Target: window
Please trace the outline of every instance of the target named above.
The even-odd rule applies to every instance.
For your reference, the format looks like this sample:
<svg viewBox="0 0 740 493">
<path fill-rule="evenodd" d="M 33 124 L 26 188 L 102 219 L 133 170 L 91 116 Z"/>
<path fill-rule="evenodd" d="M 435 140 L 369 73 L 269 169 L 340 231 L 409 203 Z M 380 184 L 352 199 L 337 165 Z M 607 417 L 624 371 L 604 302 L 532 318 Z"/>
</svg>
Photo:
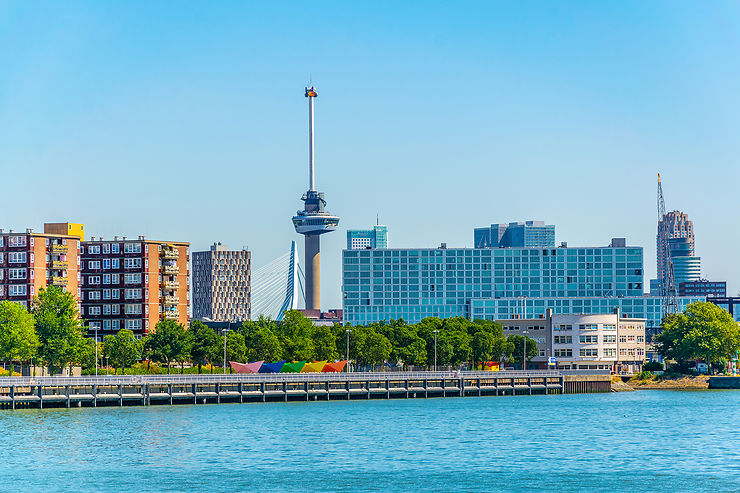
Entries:
<svg viewBox="0 0 740 493">
<path fill-rule="evenodd" d="M 128 315 L 137 315 L 142 313 L 142 308 L 141 304 L 126 304 L 125 307 L 125 314 Z"/>
<path fill-rule="evenodd" d="M 111 275 L 109 274 L 105 274 L 102 276 L 103 284 L 110 284 L 111 280 Z"/>
<path fill-rule="evenodd" d="M 93 322 L 89 322 L 88 326 L 90 330 L 94 330 L 102 328 L 101 327 L 101 322 L 99 321 L 91 321 Z"/>
<path fill-rule="evenodd" d="M 111 284 L 119 284 L 120 282 L 120 275 L 118 274 L 111 274 Z"/>
<path fill-rule="evenodd" d="M 26 252 L 9 252 L 8 255 L 8 262 L 11 263 L 26 263 L 27 259 L 27 255 Z"/>
<path fill-rule="evenodd" d="M 581 348 L 579 353 L 581 357 L 597 357 L 598 355 L 598 350 L 595 348 L 587 348 L 583 349 Z"/>
<path fill-rule="evenodd" d="M 101 313 L 101 307 L 99 306 L 92 306 L 88 307 L 88 315 L 91 316 L 99 316 Z"/>
<path fill-rule="evenodd" d="M 555 349 L 554 352 L 554 356 L 557 357 L 572 357 L 572 349 Z"/>
<path fill-rule="evenodd" d="M 640 343 L 644 343 L 644 336 L 636 336 L 636 342 Z"/>
<path fill-rule="evenodd" d="M 554 328 L 556 330 L 563 331 L 567 331 L 572 330 L 572 325 L 566 324 L 561 324 L 559 325 L 555 325 Z"/>
<path fill-rule="evenodd" d="M 125 323 L 125 328 L 133 331 L 140 330 L 141 330 L 142 326 L 142 320 L 138 319 L 134 319 L 136 320 L 126 320 Z"/>
<path fill-rule="evenodd" d="M 125 289 L 125 299 L 130 300 L 137 299 L 141 299 L 142 294 L 142 290 L 140 289 Z"/>
<path fill-rule="evenodd" d="M 110 253 L 110 244 L 106 244 L 108 243 L 102 245 L 102 250 L 103 254 L 107 254 Z"/>
<path fill-rule="evenodd" d="M 598 336 L 596 335 L 589 335 L 585 336 L 580 336 L 580 343 L 583 344 L 594 344 L 598 343 Z"/>
<path fill-rule="evenodd" d="M 100 245 L 88 245 L 88 253 L 91 254 L 100 254 Z"/>
<path fill-rule="evenodd" d="M 8 288 L 8 295 L 11 296 L 23 296 L 27 295 L 27 287 L 24 283 L 23 285 L 9 285 Z"/>
<path fill-rule="evenodd" d="M 140 258 L 125 258 L 124 261 L 124 268 L 127 269 L 137 269 L 141 268 L 142 263 L 142 259 Z"/>
<path fill-rule="evenodd" d="M 124 253 L 141 253 L 141 244 L 139 243 L 125 243 L 124 246 Z"/>
<path fill-rule="evenodd" d="M 603 352 L 603 356 L 606 357 L 615 357 L 616 355 L 616 349 L 614 348 L 604 348 Z"/>
<path fill-rule="evenodd" d="M 111 292 L 111 299 L 119 299 L 120 297 L 120 290 L 118 289 L 112 289 Z"/>
<path fill-rule="evenodd" d="M 24 236 L 11 236 L 9 237 L 8 246 L 11 247 L 21 247 L 26 246 L 26 237 Z"/>
<path fill-rule="evenodd" d="M 580 330 L 584 331 L 597 330 L 598 328 L 598 324 L 580 324 Z"/>
<path fill-rule="evenodd" d="M 104 289 L 103 292 L 103 298 L 104 300 L 108 300 L 111 299 L 111 290 L 109 289 Z"/>
<path fill-rule="evenodd" d="M 602 328 L 606 331 L 616 330 L 616 325 L 614 324 L 603 324 Z"/>
<path fill-rule="evenodd" d="M 120 252 L 119 249 L 119 244 L 115 243 L 110 245 L 111 249 L 111 253 L 113 253 L 117 254 Z"/>
<path fill-rule="evenodd" d="M 102 314 L 105 315 L 110 315 L 111 313 L 111 305 L 107 304 L 102 306 Z"/>
<path fill-rule="evenodd" d="M 100 261 L 88 261 L 88 268 L 92 270 L 95 270 L 100 269 Z"/>
<path fill-rule="evenodd" d="M 538 355 L 541 357 L 546 357 L 547 355 L 546 350 L 542 349 L 540 349 Z"/>
<path fill-rule="evenodd" d="M 118 270 L 116 269 L 120 269 L 120 259 L 114 258 L 115 259 L 111 259 L 111 269 Z"/>
<path fill-rule="evenodd" d="M 100 276 L 87 276 L 87 283 L 90 284 L 100 284 Z"/>
<path fill-rule="evenodd" d="M 111 267 L 111 259 L 103 259 L 102 263 L 103 267 L 103 269 L 110 269 Z"/>
<path fill-rule="evenodd" d="M 100 300 L 101 298 L 101 291 L 89 291 L 87 294 L 87 299 L 90 300 Z"/>
<path fill-rule="evenodd" d="M 554 343 L 557 344 L 572 344 L 572 336 L 554 336 Z"/>
<path fill-rule="evenodd" d="M 141 278 L 142 280 L 141 274 L 137 273 L 138 274 L 124 274 L 124 284 L 141 284 Z"/>
<path fill-rule="evenodd" d="M 112 304 L 114 305 L 111 305 L 111 314 L 116 315 L 120 314 L 120 305 L 116 304 Z"/>
<path fill-rule="evenodd" d="M 603 338 L 603 343 L 609 344 L 614 343 L 616 343 L 616 335 L 604 335 Z"/>
<path fill-rule="evenodd" d="M 635 342 L 635 336 L 633 335 L 628 335 L 627 338 L 627 342 Z"/>
<path fill-rule="evenodd" d="M 22 280 L 27 278 L 27 269 L 23 268 L 12 268 L 8 270 L 8 280 Z"/>
</svg>

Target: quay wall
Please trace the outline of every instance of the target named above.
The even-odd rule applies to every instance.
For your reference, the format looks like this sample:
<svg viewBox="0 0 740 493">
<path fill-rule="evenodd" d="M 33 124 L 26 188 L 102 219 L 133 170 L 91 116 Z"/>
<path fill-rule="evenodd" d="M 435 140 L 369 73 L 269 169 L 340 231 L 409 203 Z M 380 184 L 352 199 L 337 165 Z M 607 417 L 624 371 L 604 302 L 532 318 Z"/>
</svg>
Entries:
<svg viewBox="0 0 740 493">
<path fill-rule="evenodd" d="M 604 392 L 610 392 L 610 376 L 558 371 L 517 371 L 513 372 L 412 372 L 261 374 L 106 376 L 94 377 L 14 377 L 0 378 L 0 409 L 31 408 L 193 404 L 249 402 L 414 398 L 492 396 Z"/>
</svg>

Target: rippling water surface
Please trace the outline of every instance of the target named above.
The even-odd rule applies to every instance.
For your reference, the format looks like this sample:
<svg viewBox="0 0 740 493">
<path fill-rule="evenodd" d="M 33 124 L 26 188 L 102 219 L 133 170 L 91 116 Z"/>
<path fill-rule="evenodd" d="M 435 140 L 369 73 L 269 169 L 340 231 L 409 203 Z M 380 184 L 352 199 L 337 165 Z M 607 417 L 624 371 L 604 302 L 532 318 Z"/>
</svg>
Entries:
<svg viewBox="0 0 740 493">
<path fill-rule="evenodd" d="M 297 491 L 495 491 L 535 490 L 568 491 L 740 491 L 740 391 L 673 392 L 669 391 L 641 391 L 628 393 L 605 394 L 323 402 L 0 411 L 0 491 Z"/>
</svg>

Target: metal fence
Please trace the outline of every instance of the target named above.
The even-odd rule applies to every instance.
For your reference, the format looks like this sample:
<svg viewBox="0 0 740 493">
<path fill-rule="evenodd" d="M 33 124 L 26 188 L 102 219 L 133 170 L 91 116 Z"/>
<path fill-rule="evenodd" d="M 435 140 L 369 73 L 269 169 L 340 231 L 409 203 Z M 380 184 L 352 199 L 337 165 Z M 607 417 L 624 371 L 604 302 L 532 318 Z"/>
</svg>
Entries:
<svg viewBox="0 0 740 493">
<path fill-rule="evenodd" d="M 100 386 L 113 385 L 163 384 L 208 384 L 292 382 L 326 382 L 405 380 L 417 380 L 473 378 L 524 378 L 559 377 L 564 374 L 599 374 L 596 370 L 589 372 L 582 371 L 572 372 L 548 370 L 538 371 L 503 371 L 499 372 L 481 371 L 425 371 L 403 372 L 356 372 L 334 373 L 295 373 L 233 374 L 141 375 L 64 377 L 60 376 L 44 377 L 0 377 L 0 387 L 19 386 L 63 386 L 72 385 L 77 386 L 96 385 Z"/>
</svg>

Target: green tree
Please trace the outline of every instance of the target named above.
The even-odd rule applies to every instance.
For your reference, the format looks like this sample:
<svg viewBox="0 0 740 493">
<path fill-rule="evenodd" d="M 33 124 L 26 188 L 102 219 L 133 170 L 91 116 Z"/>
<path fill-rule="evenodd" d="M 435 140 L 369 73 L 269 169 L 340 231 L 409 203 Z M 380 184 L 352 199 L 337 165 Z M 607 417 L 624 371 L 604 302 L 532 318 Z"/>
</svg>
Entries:
<svg viewBox="0 0 740 493">
<path fill-rule="evenodd" d="M 228 361 L 236 361 L 238 362 L 245 361 L 246 355 L 246 348 L 244 335 L 237 331 L 226 332 L 226 363 L 228 368 Z M 222 344 L 223 342 L 223 338 L 221 338 Z"/>
<path fill-rule="evenodd" d="M 276 328 L 273 324 L 248 321 L 243 323 L 240 332 L 245 336 L 246 356 L 246 360 L 253 361 L 257 361 L 261 360 L 268 361 L 276 361 L 281 359 L 282 349 L 278 337 L 272 328 Z"/>
<path fill-rule="evenodd" d="M 285 312 L 283 320 L 278 323 L 278 338 L 283 351 L 284 357 L 289 360 L 300 361 L 313 359 L 315 355 L 315 350 L 312 335 L 314 327 L 311 321 L 295 310 L 290 310 Z"/>
<path fill-rule="evenodd" d="M 353 329 L 351 344 L 351 351 L 353 358 L 361 365 L 371 366 L 382 363 L 388 360 L 392 350 L 392 346 L 389 340 L 383 335 L 377 332 L 371 327 L 366 328 L 362 327 L 357 327 Z"/>
<path fill-rule="evenodd" d="M 20 362 L 29 361 L 35 356 L 39 343 L 34 327 L 35 323 L 32 315 L 22 305 L 8 301 L 1 301 L 0 306 L 0 361 Z"/>
<path fill-rule="evenodd" d="M 130 366 L 141 357 L 143 345 L 143 341 L 136 338 L 131 330 L 125 329 L 120 329 L 116 335 L 107 335 L 104 339 L 105 352 L 109 357 L 115 369 L 120 368 L 125 375 L 125 368 Z"/>
<path fill-rule="evenodd" d="M 35 320 L 36 332 L 38 336 L 40 345 L 38 351 L 38 355 L 42 362 L 46 364 L 53 375 L 66 365 L 78 362 L 81 353 L 80 347 L 86 344 L 83 335 L 83 328 L 77 307 L 77 302 L 72 294 L 54 286 L 40 289 L 38 296 L 34 298 L 32 312 Z"/>
<path fill-rule="evenodd" d="M 314 359 L 321 361 L 334 361 L 339 357 L 339 353 L 337 349 L 337 339 L 332 326 L 324 326 L 315 326 L 312 335 L 312 341 L 314 348 Z"/>
<path fill-rule="evenodd" d="M 167 373 L 170 374 L 170 364 L 175 361 L 182 362 L 187 359 L 189 352 L 189 338 L 183 326 L 175 321 L 169 320 L 162 320 L 156 324 L 154 333 L 149 334 L 144 343 L 147 356 L 156 362 L 167 364 Z"/>
<path fill-rule="evenodd" d="M 513 344 L 513 353 L 510 355 L 515 363 L 521 365 L 522 369 L 526 369 L 526 362 L 523 363 L 522 359 L 524 355 L 524 346 L 526 349 L 526 356 L 527 360 L 537 356 L 538 352 L 536 342 L 531 338 L 520 335 L 510 335 L 507 340 Z M 526 340 L 526 346 L 525 345 L 525 338 Z"/>
<path fill-rule="evenodd" d="M 191 361 L 197 364 L 198 368 L 198 373 L 202 373 L 202 365 L 209 362 L 214 363 L 211 359 L 214 351 L 214 347 L 219 345 L 221 340 L 213 329 L 199 320 L 192 320 L 188 333 L 190 340 L 190 355 Z"/>
<path fill-rule="evenodd" d="M 723 361 L 729 360 L 737 354 L 740 349 L 740 327 L 728 312 L 713 303 L 705 302 L 695 302 L 688 305 L 684 313 L 668 315 L 663 322 L 663 330 L 654 340 L 657 352 L 667 359 L 675 360 L 681 365 L 692 359 L 700 359 L 715 365 Z"/>
</svg>

